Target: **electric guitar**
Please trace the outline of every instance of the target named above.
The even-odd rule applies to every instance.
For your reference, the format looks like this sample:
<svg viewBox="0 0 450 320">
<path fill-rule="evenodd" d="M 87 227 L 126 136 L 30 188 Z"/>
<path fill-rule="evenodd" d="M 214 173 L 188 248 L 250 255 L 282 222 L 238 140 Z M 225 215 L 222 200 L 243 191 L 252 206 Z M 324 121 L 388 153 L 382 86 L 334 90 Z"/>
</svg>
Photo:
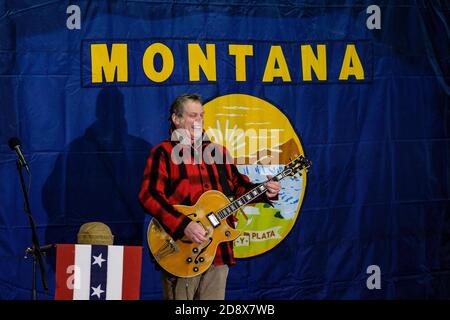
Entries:
<svg viewBox="0 0 450 320">
<path fill-rule="evenodd" d="M 174 205 L 175 209 L 200 224 L 207 231 L 206 240 L 203 244 L 199 245 L 191 241 L 186 236 L 175 241 L 164 229 L 154 217 L 148 226 L 147 237 L 149 247 L 152 254 L 159 265 L 168 272 L 179 277 L 193 277 L 203 273 L 209 268 L 215 257 L 217 246 L 222 242 L 231 241 L 235 239 L 240 235 L 240 231 L 229 226 L 226 219 L 242 207 L 266 192 L 267 188 L 261 183 L 251 190 L 239 198 L 231 202 L 223 193 L 215 190 L 211 190 L 202 194 L 195 205 L 191 206 L 181 205 Z M 269 180 L 278 181 L 288 176 L 293 176 L 301 171 L 310 167 L 311 161 L 300 155 L 286 165 L 283 171 Z"/>
</svg>

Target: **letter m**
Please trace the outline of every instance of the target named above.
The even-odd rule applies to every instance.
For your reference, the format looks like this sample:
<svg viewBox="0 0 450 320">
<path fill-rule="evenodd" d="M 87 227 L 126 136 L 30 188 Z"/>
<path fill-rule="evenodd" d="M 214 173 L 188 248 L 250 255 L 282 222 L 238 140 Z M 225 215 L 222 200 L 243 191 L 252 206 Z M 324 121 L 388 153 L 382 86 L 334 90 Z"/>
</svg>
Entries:
<svg viewBox="0 0 450 320">
<path fill-rule="evenodd" d="M 117 73 L 117 82 L 128 82 L 128 72 L 127 49 L 127 44 L 118 43 L 116 44 L 112 44 L 111 50 L 111 54 L 109 54 L 107 44 L 91 44 L 91 61 L 92 83 L 99 83 L 103 82 L 103 74 L 104 74 L 106 82 L 114 82 Z"/>
</svg>

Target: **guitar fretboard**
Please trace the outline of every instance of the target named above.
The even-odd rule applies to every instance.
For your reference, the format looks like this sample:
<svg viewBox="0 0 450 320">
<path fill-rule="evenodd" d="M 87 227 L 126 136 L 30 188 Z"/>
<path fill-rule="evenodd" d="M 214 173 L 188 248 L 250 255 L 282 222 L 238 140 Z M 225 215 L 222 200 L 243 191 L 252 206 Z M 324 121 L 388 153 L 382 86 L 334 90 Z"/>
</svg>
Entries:
<svg viewBox="0 0 450 320">
<path fill-rule="evenodd" d="M 222 220 L 226 219 L 227 217 L 231 215 L 242 207 L 251 202 L 266 192 L 267 188 L 264 185 L 265 182 L 258 185 L 254 188 L 239 198 L 231 202 L 230 204 L 216 212 L 217 217 Z M 270 179 L 266 181 L 279 181 L 289 175 L 292 170 L 291 169 L 287 169 Z"/>
</svg>

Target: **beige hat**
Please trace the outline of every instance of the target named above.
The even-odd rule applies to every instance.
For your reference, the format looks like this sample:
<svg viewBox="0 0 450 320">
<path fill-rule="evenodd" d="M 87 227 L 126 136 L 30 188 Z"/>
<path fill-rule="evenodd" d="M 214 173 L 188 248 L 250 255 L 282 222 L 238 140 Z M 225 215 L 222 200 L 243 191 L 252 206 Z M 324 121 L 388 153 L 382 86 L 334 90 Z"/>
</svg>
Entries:
<svg viewBox="0 0 450 320">
<path fill-rule="evenodd" d="M 84 224 L 81 226 L 77 236 L 78 240 L 78 244 L 106 245 L 113 245 L 113 241 L 114 237 L 110 229 L 106 224 L 99 222 L 90 222 Z"/>
</svg>

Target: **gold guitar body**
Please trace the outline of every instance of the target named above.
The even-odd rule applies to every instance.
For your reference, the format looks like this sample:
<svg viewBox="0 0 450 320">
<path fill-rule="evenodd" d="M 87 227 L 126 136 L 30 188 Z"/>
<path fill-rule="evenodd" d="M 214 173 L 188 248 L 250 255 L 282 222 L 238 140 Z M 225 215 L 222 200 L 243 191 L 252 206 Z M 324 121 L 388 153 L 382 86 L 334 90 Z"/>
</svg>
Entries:
<svg viewBox="0 0 450 320">
<path fill-rule="evenodd" d="M 207 241 L 200 245 L 192 242 L 188 239 L 184 237 L 175 241 L 165 231 L 156 219 L 152 219 L 149 225 L 147 234 L 148 244 L 151 252 L 160 266 L 168 272 L 179 277 L 194 277 L 206 271 L 213 262 L 219 243 L 234 240 L 239 236 L 240 231 L 232 228 L 227 224 L 226 220 L 219 220 L 220 224 L 214 228 L 207 215 L 214 213 L 221 209 L 230 203 L 229 199 L 219 191 L 212 190 L 203 193 L 194 206 L 175 205 L 176 210 L 182 213 L 202 225 L 207 232 Z"/>
</svg>

